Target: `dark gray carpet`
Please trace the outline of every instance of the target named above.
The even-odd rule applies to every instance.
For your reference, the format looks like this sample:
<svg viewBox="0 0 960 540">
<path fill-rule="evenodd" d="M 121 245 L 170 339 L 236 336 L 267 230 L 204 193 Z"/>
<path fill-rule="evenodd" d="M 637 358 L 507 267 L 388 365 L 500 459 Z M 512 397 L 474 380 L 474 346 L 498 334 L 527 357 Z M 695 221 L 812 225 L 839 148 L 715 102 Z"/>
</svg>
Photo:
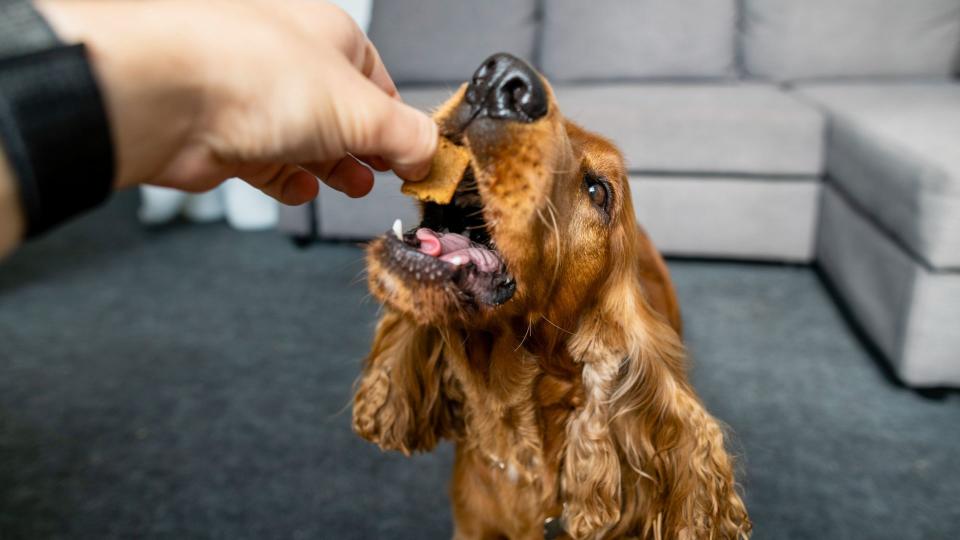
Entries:
<svg viewBox="0 0 960 540">
<path fill-rule="evenodd" d="M 377 309 L 355 278 L 362 269 L 358 248 L 331 244 L 300 251 L 274 233 L 240 234 L 221 226 L 179 226 L 147 232 L 134 225 L 132 195 L 127 194 L 97 213 L 25 249 L 0 265 L 0 538 L 448 538 L 451 530 L 445 490 L 451 449 L 409 460 L 382 453 L 350 434 L 347 405 L 358 364 L 367 347 Z M 960 533 L 960 395 L 951 392 L 932 400 L 894 385 L 851 331 L 812 269 L 799 267 L 674 261 L 671 265 L 682 298 L 696 385 L 712 410 L 735 430 L 745 472 L 745 490 L 758 538 L 955 539 Z"/>
</svg>

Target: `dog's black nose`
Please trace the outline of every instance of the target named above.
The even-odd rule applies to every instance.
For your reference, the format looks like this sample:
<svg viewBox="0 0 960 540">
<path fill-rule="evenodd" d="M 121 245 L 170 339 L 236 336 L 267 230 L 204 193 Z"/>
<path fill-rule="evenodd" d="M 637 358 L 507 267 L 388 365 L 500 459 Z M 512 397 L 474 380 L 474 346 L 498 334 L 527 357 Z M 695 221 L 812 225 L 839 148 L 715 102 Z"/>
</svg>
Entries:
<svg viewBox="0 0 960 540">
<path fill-rule="evenodd" d="M 498 53 L 487 58 L 475 72 L 467 88 L 465 99 L 479 115 L 485 115 L 490 118 L 532 122 L 546 115 L 548 107 L 546 89 L 539 75 L 526 62 L 506 53 Z"/>
</svg>

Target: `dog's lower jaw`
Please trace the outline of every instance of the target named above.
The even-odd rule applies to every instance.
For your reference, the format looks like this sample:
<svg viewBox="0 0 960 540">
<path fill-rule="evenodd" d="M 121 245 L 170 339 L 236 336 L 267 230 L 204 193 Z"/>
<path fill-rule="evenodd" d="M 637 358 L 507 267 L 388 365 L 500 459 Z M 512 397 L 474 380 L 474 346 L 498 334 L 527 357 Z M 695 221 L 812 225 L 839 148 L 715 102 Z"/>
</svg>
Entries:
<svg viewBox="0 0 960 540">
<path fill-rule="evenodd" d="M 507 318 L 510 310 L 502 310 L 503 305 L 514 299 L 518 291 L 518 283 L 502 264 L 499 270 L 486 271 L 472 264 L 463 264 L 458 267 L 420 252 L 391 236 L 387 235 L 373 240 L 368 244 L 366 253 L 369 291 L 377 300 L 399 312 L 404 313 L 421 324 L 470 326 L 477 329 Z"/>
<path fill-rule="evenodd" d="M 371 293 L 377 300 L 398 312 L 403 313 L 422 325 L 446 323 L 454 311 L 457 298 L 456 292 L 450 284 L 445 281 L 450 276 L 436 276 L 436 279 L 420 276 L 420 281 L 411 280 L 396 267 L 385 238 L 379 237 L 371 241 L 367 246 L 366 255 L 368 286 Z"/>
</svg>

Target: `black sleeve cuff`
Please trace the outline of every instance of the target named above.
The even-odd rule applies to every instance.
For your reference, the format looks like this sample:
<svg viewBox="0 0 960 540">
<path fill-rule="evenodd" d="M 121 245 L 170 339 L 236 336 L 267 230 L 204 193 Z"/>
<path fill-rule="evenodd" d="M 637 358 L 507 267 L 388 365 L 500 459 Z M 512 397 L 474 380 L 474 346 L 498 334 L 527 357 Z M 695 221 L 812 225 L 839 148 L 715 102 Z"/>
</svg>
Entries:
<svg viewBox="0 0 960 540">
<path fill-rule="evenodd" d="M 0 136 L 13 170 L 19 181 L 21 197 L 27 222 L 27 237 L 33 237 L 77 214 L 103 202 L 111 194 L 114 175 L 114 156 L 110 130 L 104 104 L 95 78 L 88 61 L 85 46 L 79 45 L 57 45 L 33 52 L 0 58 Z"/>
</svg>

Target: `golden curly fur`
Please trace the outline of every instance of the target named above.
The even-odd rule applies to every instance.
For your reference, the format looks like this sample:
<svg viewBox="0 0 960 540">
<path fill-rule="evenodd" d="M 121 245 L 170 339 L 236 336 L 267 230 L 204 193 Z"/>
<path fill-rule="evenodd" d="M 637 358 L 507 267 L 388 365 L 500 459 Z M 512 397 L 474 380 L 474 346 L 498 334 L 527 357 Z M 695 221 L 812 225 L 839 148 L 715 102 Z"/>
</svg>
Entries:
<svg viewBox="0 0 960 540">
<path fill-rule="evenodd" d="M 463 87 L 435 114 L 442 132 L 467 147 L 483 204 L 483 218 L 510 273 L 516 278 L 516 293 L 501 306 L 469 305 L 446 283 L 416 281 L 391 266 L 384 239 L 374 240 L 367 249 L 370 289 L 386 306 L 356 391 L 353 416 L 356 433 L 386 449 L 403 452 L 430 451 L 442 438 L 455 442 L 456 456 L 451 488 L 456 539 L 540 539 L 545 518 L 561 517 L 566 535 L 573 538 L 727 539 L 748 537 L 752 526 L 735 484 L 733 460 L 725 449 L 723 428 L 704 408 L 687 379 L 677 302 L 663 261 L 636 222 L 622 156 L 610 142 L 563 119 L 549 86 L 549 114 L 532 123 L 477 120 L 462 126 Z M 585 174 L 607 180 L 611 202 L 605 213 L 590 203 L 583 186 Z"/>
</svg>

